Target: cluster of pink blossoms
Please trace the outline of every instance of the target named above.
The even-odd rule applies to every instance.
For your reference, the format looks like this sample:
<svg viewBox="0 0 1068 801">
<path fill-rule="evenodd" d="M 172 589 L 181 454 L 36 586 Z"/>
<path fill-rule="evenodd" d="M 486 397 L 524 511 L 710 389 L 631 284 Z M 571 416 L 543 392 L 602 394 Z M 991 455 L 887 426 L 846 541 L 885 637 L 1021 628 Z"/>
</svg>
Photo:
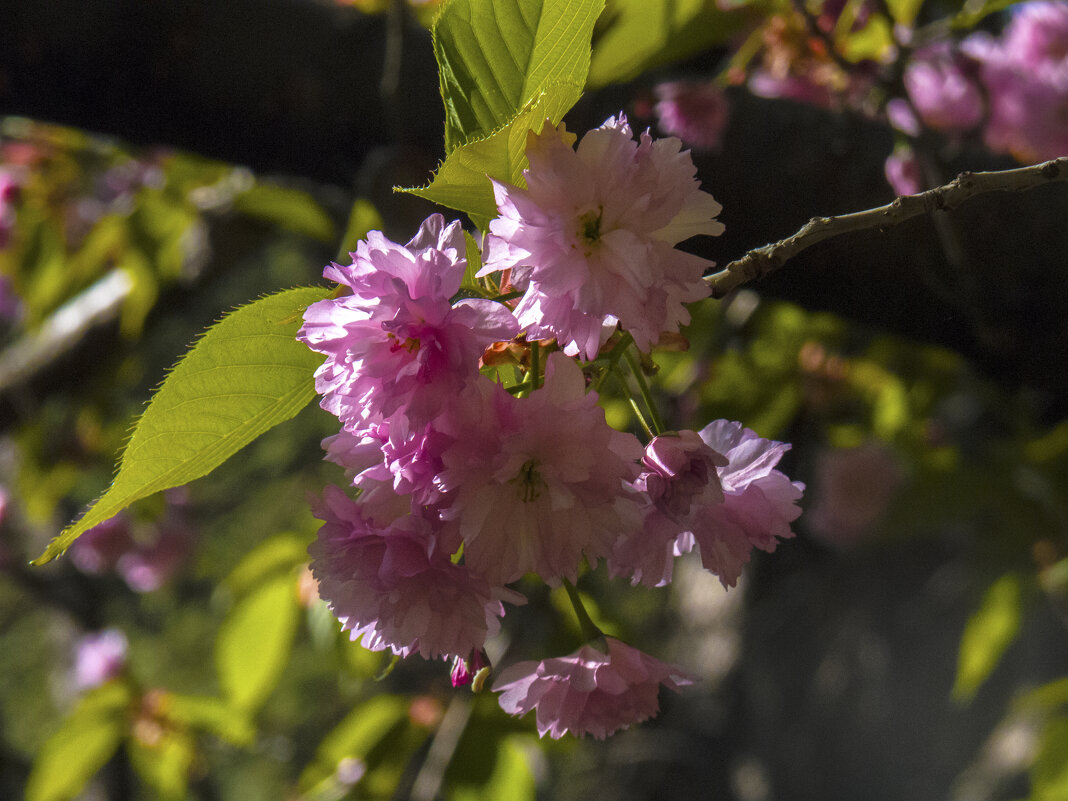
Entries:
<svg viewBox="0 0 1068 801">
<path fill-rule="evenodd" d="M 1012 18 L 999 38 L 983 32 L 970 35 L 958 46 L 945 41 L 916 50 L 903 75 L 908 97 L 891 100 L 887 107 L 888 118 L 895 127 L 912 136 L 919 134 L 922 125 L 955 137 L 979 129 L 987 146 L 996 151 L 1009 153 L 1024 163 L 1058 158 L 1068 153 L 1068 1 L 1023 3 L 1015 8 Z M 887 160 L 887 179 L 899 194 L 910 194 L 923 190 L 919 167 L 910 148 L 900 148 Z"/>
<path fill-rule="evenodd" d="M 509 585 L 532 573 L 553 586 L 576 581 L 583 566 L 605 561 L 611 574 L 652 586 L 670 583 L 673 559 L 693 549 L 726 586 L 734 585 L 753 548 L 770 551 L 790 533 L 802 487 L 774 468 L 788 445 L 762 439 L 736 422 L 716 421 L 701 430 L 657 435 L 648 446 L 608 425 L 586 375 L 608 364 L 601 349 L 636 346 L 644 351 L 689 319 L 684 305 L 708 295 L 702 276 L 710 263 L 673 247 L 694 234 L 719 234 L 718 204 L 699 188 L 691 158 L 675 138 L 654 141 L 646 132 L 636 140 L 622 116 L 589 133 L 573 148 L 574 137 L 549 125 L 528 139 L 526 189 L 494 181 L 498 211 L 483 242 L 483 298 L 459 298 L 468 252 L 460 225 L 433 214 L 405 246 L 372 232 L 357 248 L 351 265 L 330 265 L 324 273 L 344 291 L 308 307 L 299 339 L 327 358 L 315 375 L 322 406 L 340 418 L 340 432 L 324 442 L 328 458 L 346 468 L 358 495 L 328 487 L 316 513 L 324 523 L 310 553 L 320 593 L 352 636 L 369 649 L 453 660 L 453 684 L 465 683 L 489 662 L 484 646 L 499 631 L 507 604 L 524 604 L 525 596 Z M 619 641 L 596 635 L 572 656 L 510 665 L 494 687 L 506 712 L 519 715 L 535 709 L 539 733 L 604 736 L 657 713 L 659 686 L 677 689 L 690 681 L 683 672 Z M 506 390 L 482 359 L 502 345 L 525 354 L 520 383 Z"/>
</svg>

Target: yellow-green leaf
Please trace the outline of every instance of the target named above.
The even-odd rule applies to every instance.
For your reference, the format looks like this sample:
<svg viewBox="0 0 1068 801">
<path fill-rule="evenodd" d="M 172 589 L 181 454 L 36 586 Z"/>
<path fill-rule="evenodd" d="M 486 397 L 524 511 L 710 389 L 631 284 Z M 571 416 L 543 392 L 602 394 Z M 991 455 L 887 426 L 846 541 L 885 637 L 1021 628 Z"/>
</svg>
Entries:
<svg viewBox="0 0 1068 801">
<path fill-rule="evenodd" d="M 958 657 L 958 667 L 953 692 L 954 698 L 962 701 L 971 699 L 997 664 L 1006 649 L 1018 633 L 1023 611 L 1023 583 L 1020 574 L 1013 572 L 1001 577 L 988 589 L 979 608 L 972 616 L 965 627 Z"/>
</svg>

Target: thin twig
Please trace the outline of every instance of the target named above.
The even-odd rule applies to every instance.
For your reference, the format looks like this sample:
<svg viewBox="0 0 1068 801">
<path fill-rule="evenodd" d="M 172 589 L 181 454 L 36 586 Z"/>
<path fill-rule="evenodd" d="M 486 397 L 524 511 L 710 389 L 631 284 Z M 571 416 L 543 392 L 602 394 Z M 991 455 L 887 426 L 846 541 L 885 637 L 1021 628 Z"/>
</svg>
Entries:
<svg viewBox="0 0 1068 801">
<path fill-rule="evenodd" d="M 996 191 L 1023 191 L 1055 181 L 1068 181 L 1068 157 L 1061 157 L 1041 164 L 1001 171 L 962 173 L 946 185 L 914 195 L 901 196 L 888 205 L 840 216 L 812 218 L 793 235 L 778 242 L 754 249 L 727 265 L 725 269 L 705 278 L 711 288 L 712 297 L 721 298 L 737 287 L 772 272 L 803 251 L 820 242 L 846 233 L 874 229 L 883 230 L 925 213 L 953 210 L 972 197 Z"/>
</svg>

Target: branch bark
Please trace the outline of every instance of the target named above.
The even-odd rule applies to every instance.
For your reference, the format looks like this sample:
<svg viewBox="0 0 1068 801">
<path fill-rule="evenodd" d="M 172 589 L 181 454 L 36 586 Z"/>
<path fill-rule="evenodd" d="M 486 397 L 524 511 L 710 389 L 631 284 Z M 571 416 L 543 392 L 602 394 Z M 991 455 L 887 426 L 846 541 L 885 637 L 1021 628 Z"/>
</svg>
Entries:
<svg viewBox="0 0 1068 801">
<path fill-rule="evenodd" d="M 980 172 L 964 172 L 947 184 L 918 194 L 898 197 L 892 203 L 872 209 L 834 217 L 817 217 L 810 220 L 790 237 L 750 251 L 740 258 L 729 263 L 724 270 L 706 277 L 713 298 L 721 298 L 737 287 L 775 271 L 801 252 L 820 242 L 847 233 L 872 229 L 883 230 L 925 213 L 953 210 L 972 197 L 996 191 L 1023 191 L 1055 181 L 1068 181 L 1068 156 L 1040 164 L 1002 171 Z"/>
</svg>

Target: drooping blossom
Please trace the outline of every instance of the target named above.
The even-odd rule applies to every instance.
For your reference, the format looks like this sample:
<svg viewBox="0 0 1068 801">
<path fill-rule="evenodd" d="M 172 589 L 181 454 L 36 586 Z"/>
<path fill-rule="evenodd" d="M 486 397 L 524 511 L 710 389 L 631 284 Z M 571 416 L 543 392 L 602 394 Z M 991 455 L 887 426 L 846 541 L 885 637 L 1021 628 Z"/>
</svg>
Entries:
<svg viewBox="0 0 1068 801">
<path fill-rule="evenodd" d="M 460 287 L 466 264 L 466 244 L 458 221 L 446 226 L 442 215 L 435 214 L 425 220 L 416 236 L 402 247 L 374 230 L 358 245 L 351 265 L 331 264 L 324 272 L 324 276 L 348 288 L 352 293 L 309 305 L 298 338 L 328 358 L 316 372 L 316 386 L 323 408 L 337 415 L 347 429 L 361 430 L 368 420 L 402 413 L 416 426 L 428 423 L 447 399 L 459 393 L 477 374 L 479 357 L 489 343 L 512 338 L 519 329 L 510 311 L 504 305 L 474 298 L 449 304 Z"/>
<path fill-rule="evenodd" d="M 463 540 L 465 565 L 494 584 L 507 584 L 532 571 L 551 583 L 563 576 L 575 580 L 583 556 L 593 562 L 608 555 L 617 535 L 641 524 L 637 495 L 625 485 L 637 476 L 636 462 L 643 450 L 635 436 L 613 430 L 606 422 L 595 392 L 586 393 L 584 376 L 575 362 L 558 352 L 549 355 L 543 387 L 520 400 L 486 379 L 472 386 L 461 404 L 441 416 L 435 424 L 454 441 L 440 454 L 444 466 L 438 478 L 439 488 L 448 495 L 439 513 Z"/>
<path fill-rule="evenodd" d="M 125 669 L 127 650 L 127 639 L 119 629 L 110 628 L 97 632 L 88 634 L 80 638 L 76 644 L 73 678 L 76 689 L 85 690 L 98 686 L 119 675 Z"/>
<path fill-rule="evenodd" d="M 536 724 L 540 737 L 547 733 L 555 740 L 567 733 L 577 736 L 590 735 L 601 740 L 619 730 L 653 717 L 659 712 L 659 689 L 661 685 L 676 691 L 693 680 L 677 667 L 660 661 L 618 640 L 605 637 L 607 654 L 588 644 L 567 657 L 517 663 L 504 670 L 493 687 L 493 692 L 500 692 L 499 704 L 505 712 L 519 717 L 536 709 Z"/>
<path fill-rule="evenodd" d="M 916 194 L 922 191 L 924 187 L 921 167 L 914 151 L 908 147 L 898 147 L 887 158 L 884 165 L 884 171 L 888 182 L 896 194 L 900 196 Z"/>
<path fill-rule="evenodd" d="M 656 437 L 649 444 L 642 459 L 643 472 L 634 483 L 635 488 L 647 497 L 642 529 L 618 538 L 608 563 L 613 575 L 629 575 L 634 582 L 652 586 L 662 586 L 671 582 L 674 558 L 687 547 L 679 542 L 680 538 L 691 529 L 705 507 L 723 502 L 724 496 L 717 471 L 728 464 L 726 457 L 709 447 L 695 431 L 686 430 Z"/>
<path fill-rule="evenodd" d="M 703 566 L 718 576 L 725 587 L 734 586 L 754 547 L 770 553 L 776 549 L 779 540 L 794 536 L 789 524 L 802 513 L 796 503 L 805 488 L 801 482 L 793 482 L 775 467 L 791 445 L 762 438 L 736 421 L 718 420 L 708 425 L 699 432 L 701 438 L 709 447 L 727 458 L 727 465 L 718 468 L 718 475 L 724 496 L 723 503 L 704 505 L 692 526 L 691 534 L 700 551 Z"/>
<path fill-rule="evenodd" d="M 586 134 L 574 150 L 574 136 L 545 124 L 540 134 L 528 134 L 526 189 L 493 181 L 499 216 L 491 222 L 485 245 L 485 265 L 480 275 L 511 269 L 510 283 L 525 293 L 514 313 L 530 339 L 556 338 L 567 354 L 593 359 L 617 323 L 631 334 L 639 348 L 647 351 L 662 333 L 690 320 L 684 305 L 709 296 L 702 275 L 713 263 L 676 249 L 675 245 L 697 234 L 718 235 L 724 226 L 714 219 L 722 207 L 700 188 L 692 158 L 676 137 L 655 140 L 645 131 L 636 142 L 623 115 Z"/>
<path fill-rule="evenodd" d="M 1020 5 L 999 40 L 985 33 L 972 34 L 961 47 L 981 64 L 981 77 L 989 98 L 989 117 L 985 130 L 985 141 L 991 148 L 1009 152 L 1022 162 L 1056 158 L 1068 154 L 1068 15 L 1068 2 L 1042 2 Z"/>
<path fill-rule="evenodd" d="M 319 592 L 354 640 L 362 638 L 362 645 L 371 650 L 390 650 L 401 657 L 416 652 L 425 658 L 467 656 L 498 631 L 503 610 L 502 600 L 522 602 L 520 594 L 501 588 L 494 588 L 462 565 L 452 563 L 449 550 L 441 547 L 430 520 L 410 515 L 383 529 L 366 519 L 363 508 L 337 487 L 327 487 L 317 515 L 324 521 L 316 541 L 309 548 L 312 572 L 319 584 Z"/>
<path fill-rule="evenodd" d="M 654 107 L 660 129 L 666 134 L 678 137 L 685 144 L 698 149 L 714 150 L 719 148 L 729 115 L 729 103 L 722 89 L 712 82 L 675 81 L 659 84 L 654 89 L 657 101 Z"/>
</svg>

